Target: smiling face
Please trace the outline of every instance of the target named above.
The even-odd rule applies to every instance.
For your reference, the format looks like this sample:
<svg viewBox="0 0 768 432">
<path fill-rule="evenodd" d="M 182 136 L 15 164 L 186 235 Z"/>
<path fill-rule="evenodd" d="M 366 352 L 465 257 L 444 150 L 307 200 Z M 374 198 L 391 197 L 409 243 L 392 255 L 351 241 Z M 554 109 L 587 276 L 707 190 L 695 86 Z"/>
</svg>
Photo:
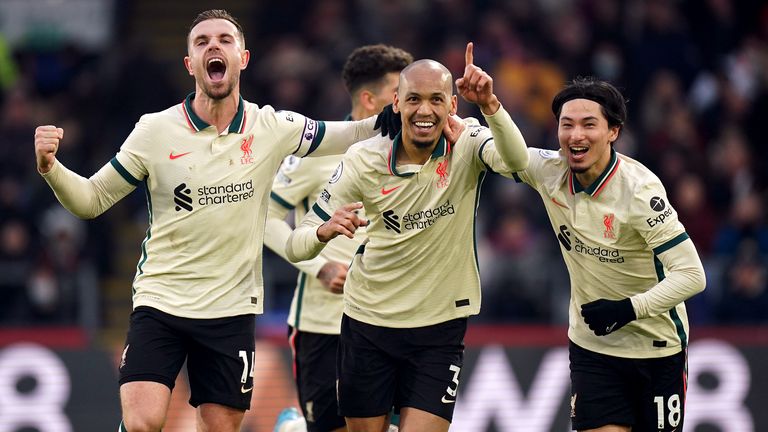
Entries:
<svg viewBox="0 0 768 432">
<path fill-rule="evenodd" d="M 611 143 L 618 138 L 619 126 L 609 127 L 608 122 L 604 115 L 600 104 L 589 99 L 573 99 L 563 104 L 558 124 L 558 140 L 563 153 L 567 158 L 570 168 L 576 175 L 582 186 L 588 186 L 604 171 L 610 161 L 611 153 Z"/>
<path fill-rule="evenodd" d="M 249 52 L 244 49 L 242 37 L 233 23 L 225 19 L 209 19 L 199 23 L 191 30 L 188 39 L 188 56 L 183 59 L 190 75 L 194 76 L 198 89 L 211 99 L 218 100 L 228 97 L 239 85 L 240 71 L 246 67 L 249 59 Z"/>
<path fill-rule="evenodd" d="M 456 98 L 452 93 L 452 81 L 450 73 L 439 63 L 432 61 L 419 61 L 406 68 L 401 75 L 398 91 L 395 95 L 393 107 L 396 113 L 400 113 L 402 121 L 402 133 L 403 141 L 407 144 L 412 144 L 420 148 L 428 148 L 436 144 L 440 137 L 448 116 L 456 112 Z"/>
</svg>

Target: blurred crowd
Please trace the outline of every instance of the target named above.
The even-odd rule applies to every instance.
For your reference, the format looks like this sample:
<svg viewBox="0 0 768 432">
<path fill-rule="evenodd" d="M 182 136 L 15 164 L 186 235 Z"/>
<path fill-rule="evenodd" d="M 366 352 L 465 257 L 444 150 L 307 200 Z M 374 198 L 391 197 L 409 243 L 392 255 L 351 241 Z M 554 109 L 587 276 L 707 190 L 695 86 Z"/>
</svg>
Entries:
<svg viewBox="0 0 768 432">
<path fill-rule="evenodd" d="M 345 118 L 350 104 L 339 74 L 346 56 L 358 45 L 381 42 L 404 48 L 418 58 L 435 58 L 456 74 L 463 72 L 465 42 L 475 41 L 475 62 L 493 76 L 497 95 L 525 134 L 529 146 L 557 149 L 556 124 L 550 109 L 551 99 L 567 80 L 579 75 L 594 75 L 615 83 L 628 97 L 629 120 L 616 145 L 617 150 L 643 162 L 663 180 L 670 200 L 704 260 L 708 281 L 707 290 L 687 303 L 692 324 L 768 324 L 768 226 L 766 218 L 768 158 L 760 124 L 768 118 L 768 5 L 758 0 L 546 0 L 337 0 L 315 1 L 287 0 L 263 3 L 242 19 L 252 63 L 243 73 L 241 91 L 247 100 L 328 120 Z M 33 34 L 11 47 L 0 35 L 0 325 L 64 324 L 96 327 L 105 312 L 104 281 L 117 275 L 129 291 L 132 270 L 115 255 L 126 246 L 139 258 L 139 243 L 120 244 L 126 226 L 147 226 L 146 198 L 138 191 L 94 221 L 80 221 L 63 210 L 34 167 L 33 135 L 36 124 L 55 124 L 66 129 L 58 157 L 75 171 L 88 177 L 112 157 L 141 114 L 160 110 L 179 102 L 193 87 L 193 79 L 177 80 L 175 70 L 182 67 L 183 45 L 172 64 L 150 56 L 143 33 L 120 22 L 132 12 L 131 1 L 123 0 L 115 9 L 114 39 L 109 49 L 92 51 L 61 37 Z M 531 188 L 491 175 L 484 186 L 477 227 L 484 300 L 479 322 L 566 323 L 569 278 L 542 204 Z M 272 254 L 264 254 L 268 315 L 284 319 L 296 272 Z M 460 100 L 460 116 L 482 117 Z"/>
</svg>

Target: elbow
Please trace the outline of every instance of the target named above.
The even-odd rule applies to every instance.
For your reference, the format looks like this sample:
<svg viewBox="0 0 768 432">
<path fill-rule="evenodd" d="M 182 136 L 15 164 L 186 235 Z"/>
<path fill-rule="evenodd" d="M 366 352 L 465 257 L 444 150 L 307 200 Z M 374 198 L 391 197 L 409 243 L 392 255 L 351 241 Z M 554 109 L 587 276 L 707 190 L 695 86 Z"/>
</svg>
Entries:
<svg viewBox="0 0 768 432">
<path fill-rule="evenodd" d="M 524 157 L 518 159 L 514 165 L 510 167 L 513 172 L 518 172 L 523 171 L 528 168 L 529 162 L 529 156 L 527 150 L 524 154 Z"/>
<path fill-rule="evenodd" d="M 82 220 L 87 220 L 94 219 L 102 213 L 91 209 L 77 208 L 69 206 L 65 206 L 66 210 L 67 210 L 72 214 L 78 218 Z"/>
<path fill-rule="evenodd" d="M 294 248 L 294 237 L 295 236 L 291 235 L 285 246 L 285 251 L 287 259 L 292 263 L 298 263 L 315 257 L 309 253 L 305 253 L 302 251 Z"/>
<path fill-rule="evenodd" d="M 287 243 L 285 248 L 286 256 L 291 263 L 297 263 L 301 261 L 302 261 L 301 257 L 297 254 L 292 246 L 292 243 L 290 239 Z"/>
<path fill-rule="evenodd" d="M 695 290 L 694 294 L 697 294 L 703 292 L 706 286 L 706 275 L 703 267 L 699 267 L 696 272 L 694 276 L 694 284 Z"/>
</svg>

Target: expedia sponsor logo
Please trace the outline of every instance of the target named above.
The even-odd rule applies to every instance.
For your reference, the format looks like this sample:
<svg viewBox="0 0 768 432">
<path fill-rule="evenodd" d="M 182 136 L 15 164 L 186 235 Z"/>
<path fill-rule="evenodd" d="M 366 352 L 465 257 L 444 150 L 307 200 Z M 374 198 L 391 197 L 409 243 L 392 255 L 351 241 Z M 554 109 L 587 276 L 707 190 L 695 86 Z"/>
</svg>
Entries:
<svg viewBox="0 0 768 432">
<path fill-rule="evenodd" d="M 560 242 L 567 251 L 572 251 L 584 255 L 595 257 L 601 262 L 608 263 L 623 263 L 625 259 L 618 250 L 601 246 L 594 246 L 588 245 L 572 234 L 566 225 L 560 225 L 557 237 Z"/>
<path fill-rule="evenodd" d="M 445 216 L 453 215 L 455 212 L 455 206 L 448 200 L 443 204 L 435 208 L 412 213 L 405 214 L 401 218 L 395 214 L 393 210 L 387 210 L 382 215 L 387 229 L 391 229 L 399 233 L 401 228 L 405 230 L 422 230 L 428 228 L 437 222 L 438 219 Z"/>
<path fill-rule="evenodd" d="M 478 126 L 480 127 L 475 127 L 475 128 L 470 134 L 471 137 L 476 137 L 486 128 L 482 126 Z"/>
<path fill-rule="evenodd" d="M 659 214 L 653 218 L 647 218 L 646 221 L 649 227 L 653 227 L 657 225 L 662 224 L 674 213 L 672 207 L 668 207 L 665 211 Z"/>
<path fill-rule="evenodd" d="M 660 211 L 664 210 L 665 206 L 666 206 L 665 201 L 661 198 L 655 196 L 651 198 L 649 202 L 649 206 L 655 211 Z"/>
<path fill-rule="evenodd" d="M 246 182 L 240 183 L 232 183 L 225 185 L 203 186 L 197 189 L 197 204 L 201 206 L 234 203 L 246 200 L 254 196 L 254 191 L 251 179 Z M 183 183 L 174 188 L 174 200 L 176 211 L 186 210 L 192 212 L 194 200 L 191 195 L 191 191 L 185 183 Z"/>
</svg>

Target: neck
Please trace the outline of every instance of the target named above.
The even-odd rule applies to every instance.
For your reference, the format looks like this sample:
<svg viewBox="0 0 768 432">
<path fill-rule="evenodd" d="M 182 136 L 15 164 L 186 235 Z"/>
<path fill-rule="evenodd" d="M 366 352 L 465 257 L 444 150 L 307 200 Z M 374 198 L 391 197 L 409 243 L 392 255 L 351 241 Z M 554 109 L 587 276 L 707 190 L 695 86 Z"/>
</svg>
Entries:
<svg viewBox="0 0 768 432">
<path fill-rule="evenodd" d="M 439 139 L 434 142 L 428 147 L 423 147 L 415 145 L 411 140 L 404 137 L 402 137 L 402 145 L 398 147 L 397 154 L 397 162 L 405 164 L 423 164 L 427 162 L 431 156 L 439 140 Z"/>
<path fill-rule="evenodd" d="M 379 113 L 380 112 L 371 112 L 367 110 L 363 107 L 359 105 L 353 106 L 350 113 L 352 120 L 356 121 L 368 118 Z"/>
<path fill-rule="evenodd" d="M 586 171 L 581 173 L 574 173 L 574 176 L 579 183 L 585 188 L 589 187 L 593 183 L 595 182 L 606 169 L 611 161 L 611 150 L 609 149 L 601 158 Z"/>
<path fill-rule="evenodd" d="M 239 101 L 239 91 L 236 87 L 231 94 L 223 99 L 215 100 L 208 97 L 198 86 L 192 105 L 196 115 L 205 122 L 216 127 L 217 131 L 220 133 L 227 129 L 237 113 Z"/>
</svg>

